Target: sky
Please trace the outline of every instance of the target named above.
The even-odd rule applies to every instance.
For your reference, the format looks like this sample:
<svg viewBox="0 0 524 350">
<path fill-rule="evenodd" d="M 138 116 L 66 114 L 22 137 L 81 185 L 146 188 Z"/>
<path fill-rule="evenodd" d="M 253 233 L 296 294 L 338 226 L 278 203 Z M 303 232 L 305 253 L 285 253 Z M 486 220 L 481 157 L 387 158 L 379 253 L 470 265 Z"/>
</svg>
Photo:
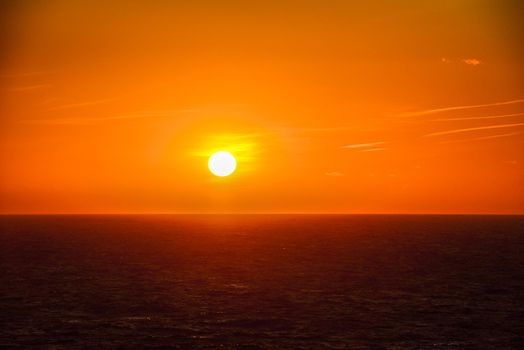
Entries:
<svg viewBox="0 0 524 350">
<path fill-rule="evenodd" d="M 524 214 L 524 60 L 522 2 L 497 0 L 389 1 L 230 1 L 119 1 L 24 0 L 2 3 L 0 23 L 0 213 L 37 214 L 80 213 L 359 213 Z M 215 151 L 228 150 L 237 158 L 237 170 L 227 178 L 214 177 L 207 168 L 207 158 Z"/>
</svg>

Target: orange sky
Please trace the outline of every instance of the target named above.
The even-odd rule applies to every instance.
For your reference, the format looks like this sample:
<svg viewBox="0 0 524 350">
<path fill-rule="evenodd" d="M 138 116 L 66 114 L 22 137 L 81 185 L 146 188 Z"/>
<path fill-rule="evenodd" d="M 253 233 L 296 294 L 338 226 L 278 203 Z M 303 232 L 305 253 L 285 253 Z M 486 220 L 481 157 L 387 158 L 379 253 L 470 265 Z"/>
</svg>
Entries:
<svg viewBox="0 0 524 350">
<path fill-rule="evenodd" d="M 524 47 L 521 43 L 523 6 L 520 1 L 480 0 L 416 1 L 199 1 L 89 1 L 51 0 L 15 2 L 1 9 L 0 92 L 0 213 L 312 212 L 385 213 L 524 213 Z M 216 178 L 207 170 L 207 156 L 217 149 L 230 150 L 237 158 L 238 170 L 228 178 Z"/>
</svg>

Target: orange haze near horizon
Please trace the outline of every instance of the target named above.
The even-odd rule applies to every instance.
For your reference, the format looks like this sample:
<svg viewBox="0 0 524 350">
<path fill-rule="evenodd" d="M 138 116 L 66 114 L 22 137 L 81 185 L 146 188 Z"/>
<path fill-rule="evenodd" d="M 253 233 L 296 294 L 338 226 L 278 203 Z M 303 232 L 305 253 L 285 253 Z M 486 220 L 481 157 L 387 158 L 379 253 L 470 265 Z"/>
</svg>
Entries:
<svg viewBox="0 0 524 350">
<path fill-rule="evenodd" d="M 47 1 L 18 1 L 2 7 L 0 77 L 0 213 L 265 213 L 524 213 L 524 50 L 521 44 L 523 5 L 518 1 L 473 0 L 352 2 L 348 1 L 78 1 L 53 0 Z M 228 150 L 237 158 L 237 171 L 227 178 L 214 177 L 207 168 L 208 155 L 219 150 Z"/>
</svg>

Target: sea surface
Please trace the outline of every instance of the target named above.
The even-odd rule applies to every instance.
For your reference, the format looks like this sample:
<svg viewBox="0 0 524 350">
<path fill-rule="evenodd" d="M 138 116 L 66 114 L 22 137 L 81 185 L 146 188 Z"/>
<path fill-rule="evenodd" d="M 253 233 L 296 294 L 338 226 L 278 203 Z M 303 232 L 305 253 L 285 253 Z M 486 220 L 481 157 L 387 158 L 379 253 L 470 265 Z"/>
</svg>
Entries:
<svg viewBox="0 0 524 350">
<path fill-rule="evenodd" d="M 165 216 L 0 216 L 0 349 L 374 349 L 524 349 L 524 216 L 443 216 L 313 215 Z"/>
</svg>

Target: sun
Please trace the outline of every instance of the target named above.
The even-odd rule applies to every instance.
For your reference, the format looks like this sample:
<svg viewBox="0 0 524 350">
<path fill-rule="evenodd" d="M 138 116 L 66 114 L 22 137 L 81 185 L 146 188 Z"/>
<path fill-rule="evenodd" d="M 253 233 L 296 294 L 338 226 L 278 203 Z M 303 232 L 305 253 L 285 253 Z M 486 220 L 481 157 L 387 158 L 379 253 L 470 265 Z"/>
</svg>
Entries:
<svg viewBox="0 0 524 350">
<path fill-rule="evenodd" d="M 223 177 L 231 175 L 235 171 L 236 167 L 236 160 L 234 156 L 230 152 L 226 151 L 219 151 L 212 154 L 209 158 L 208 163 L 208 167 L 211 173 L 216 176 Z"/>
</svg>

